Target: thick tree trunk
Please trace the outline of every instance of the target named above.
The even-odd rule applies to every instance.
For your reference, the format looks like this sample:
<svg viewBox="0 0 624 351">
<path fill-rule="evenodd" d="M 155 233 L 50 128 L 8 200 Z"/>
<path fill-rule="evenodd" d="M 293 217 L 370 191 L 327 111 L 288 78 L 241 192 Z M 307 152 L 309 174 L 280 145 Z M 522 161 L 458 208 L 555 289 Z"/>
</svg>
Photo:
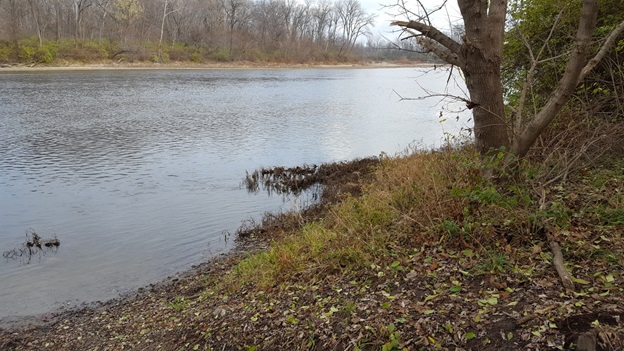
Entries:
<svg viewBox="0 0 624 351">
<path fill-rule="evenodd" d="M 477 150 L 484 156 L 490 151 L 509 146 L 509 142 L 503 102 L 503 92 L 501 82 L 501 78 L 500 65 L 482 57 L 477 60 L 468 58 L 462 68 L 466 79 L 467 86 L 470 96 L 470 102 L 467 103 L 468 107 L 473 109 L 474 127 L 474 133 Z M 472 55 L 477 55 L 482 56 L 482 52 L 476 52 Z"/>
<path fill-rule="evenodd" d="M 468 107 L 473 109 L 474 131 L 476 146 L 481 155 L 487 155 L 490 151 L 509 146 L 509 141 L 505 114 L 501 76 L 502 49 L 504 34 L 504 25 L 507 4 L 506 0 L 494 0 L 490 2 L 469 0 L 459 0 L 458 4 L 464 20 L 466 33 L 463 38 L 464 42 L 459 53 L 460 66 L 465 75 L 470 97 Z"/>
<path fill-rule="evenodd" d="M 624 21 L 611 33 L 594 59 L 587 63 L 592 36 L 595 28 L 598 9 L 598 0 L 583 0 L 582 11 L 574 47 L 570 55 L 565 72 L 545 105 L 534 118 L 525 124 L 518 121 L 510 123 L 505 115 L 505 110 L 501 77 L 502 50 L 505 31 L 505 22 L 507 11 L 507 0 L 457 0 L 464 22 L 465 34 L 462 38 L 463 43 L 458 42 L 431 26 L 428 12 L 416 20 L 406 21 L 396 21 L 391 24 L 402 27 L 408 35 L 425 48 L 449 63 L 460 67 L 465 75 L 470 98 L 466 105 L 473 111 L 475 140 L 478 151 L 485 157 L 489 152 L 505 147 L 519 157 L 523 157 L 573 94 L 579 82 L 595 65 L 615 42 L 619 35 L 624 32 Z M 513 126 L 515 126 L 513 143 L 509 138 Z"/>
</svg>

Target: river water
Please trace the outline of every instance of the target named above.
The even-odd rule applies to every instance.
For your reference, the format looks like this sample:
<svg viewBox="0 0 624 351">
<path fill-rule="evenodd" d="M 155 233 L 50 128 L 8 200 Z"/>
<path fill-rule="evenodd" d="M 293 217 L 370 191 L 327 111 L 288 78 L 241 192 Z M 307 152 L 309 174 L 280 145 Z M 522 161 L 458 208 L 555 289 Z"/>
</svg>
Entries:
<svg viewBox="0 0 624 351">
<path fill-rule="evenodd" d="M 232 245 L 225 232 L 234 232 L 244 219 L 257 218 L 265 211 L 285 210 L 302 205 L 295 199 L 248 194 L 240 185 L 246 171 L 278 165 L 288 166 L 345 160 L 385 153 L 393 155 L 413 145 L 439 146 L 445 132 L 454 133 L 469 122 L 457 112 L 462 105 L 442 102 L 437 98 L 401 102 L 399 96 L 420 97 L 430 92 L 464 96 L 457 86 L 446 87 L 448 71 L 419 68 L 386 69 L 185 70 L 51 71 L 0 74 L 0 251 L 5 252 L 22 246 L 27 240 L 26 232 L 35 231 L 44 239 L 58 238 L 62 244 L 57 250 L 35 255 L 30 259 L 6 259 L 0 262 L 0 318 L 46 313 L 60 307 L 112 298 L 159 280 L 214 255 L 227 251 Z"/>
</svg>

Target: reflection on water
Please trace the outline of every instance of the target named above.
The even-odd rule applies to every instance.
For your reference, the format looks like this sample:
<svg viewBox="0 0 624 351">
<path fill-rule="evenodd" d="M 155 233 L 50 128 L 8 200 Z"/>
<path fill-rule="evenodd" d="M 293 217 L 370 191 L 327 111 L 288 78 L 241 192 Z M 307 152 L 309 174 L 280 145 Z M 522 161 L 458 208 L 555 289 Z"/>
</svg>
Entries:
<svg viewBox="0 0 624 351">
<path fill-rule="evenodd" d="M 63 243 L 58 252 L 24 266 L 5 261 L 0 264 L 0 316 L 42 313 L 62 304 L 110 298 L 189 267 L 201 259 L 228 249 L 231 243 L 224 240 L 224 231 L 233 232 L 243 220 L 266 211 L 290 207 L 279 197 L 251 196 L 239 187 L 244 171 L 266 166 L 320 163 L 400 151 L 414 141 L 429 146 L 440 143 L 443 131 L 456 131 L 460 123 L 439 124 L 438 115 L 445 106 L 434 101 L 400 102 L 393 89 L 405 96 L 421 96 L 417 83 L 439 93 L 445 90 L 446 72 L 413 69 L 333 70 L 233 70 L 46 72 L 27 74 L 0 74 L 0 252 L 18 246 L 29 229 L 48 237 L 57 236 Z M 454 122 L 456 113 L 445 112 Z"/>
</svg>

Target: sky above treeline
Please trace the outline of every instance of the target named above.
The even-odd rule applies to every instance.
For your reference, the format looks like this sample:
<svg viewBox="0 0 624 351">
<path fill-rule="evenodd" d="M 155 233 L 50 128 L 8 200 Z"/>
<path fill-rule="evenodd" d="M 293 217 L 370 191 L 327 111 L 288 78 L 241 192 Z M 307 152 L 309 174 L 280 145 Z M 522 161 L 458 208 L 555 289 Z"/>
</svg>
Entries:
<svg viewBox="0 0 624 351">
<path fill-rule="evenodd" d="M 401 0 L 360 0 L 361 5 L 368 13 L 376 15 L 375 26 L 371 29 L 372 35 L 393 38 L 399 35 L 397 33 L 392 33 L 398 29 L 389 26 L 390 22 L 397 20 L 408 20 L 406 16 L 400 15 L 401 11 L 400 6 L 392 6 L 401 3 Z M 456 25 L 462 23 L 459 9 L 455 0 L 448 0 L 443 8 L 432 15 L 431 19 L 434 24 L 443 30 L 450 28 L 449 23 Z M 444 2 L 443 0 L 421 0 L 420 3 L 428 10 L 438 9 Z M 422 13 L 422 9 L 419 10 L 417 1 L 413 0 L 405 0 L 405 6 L 415 13 Z"/>
</svg>

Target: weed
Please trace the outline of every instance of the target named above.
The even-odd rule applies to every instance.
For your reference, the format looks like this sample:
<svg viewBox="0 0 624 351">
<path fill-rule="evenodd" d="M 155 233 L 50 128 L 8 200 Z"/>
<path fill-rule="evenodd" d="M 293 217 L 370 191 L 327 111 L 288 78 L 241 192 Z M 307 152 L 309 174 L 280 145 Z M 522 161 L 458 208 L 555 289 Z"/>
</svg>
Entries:
<svg viewBox="0 0 624 351">
<path fill-rule="evenodd" d="M 624 208 L 618 208 L 616 209 L 607 209 L 599 211 L 600 218 L 603 224 L 608 225 L 620 225 L 624 224 Z"/>
<path fill-rule="evenodd" d="M 396 351 L 407 350 L 401 347 L 401 341 L 400 343 L 401 335 L 397 330 L 394 324 L 390 324 L 385 328 L 388 336 L 389 341 L 383 344 L 381 350 L 384 351 Z"/>
<path fill-rule="evenodd" d="M 180 296 L 176 296 L 173 301 L 170 302 L 168 306 L 178 312 L 180 312 L 184 310 L 189 306 L 189 302 L 185 298 Z"/>
<path fill-rule="evenodd" d="M 356 306 L 356 303 L 353 301 L 350 301 L 346 302 L 343 308 L 344 311 L 346 315 L 350 316 L 355 310 Z"/>
<path fill-rule="evenodd" d="M 476 266 L 477 271 L 483 272 L 494 273 L 502 273 L 507 271 L 510 267 L 509 258 L 504 254 L 500 252 L 496 252 L 488 251 L 485 256 L 483 260 Z"/>
</svg>

